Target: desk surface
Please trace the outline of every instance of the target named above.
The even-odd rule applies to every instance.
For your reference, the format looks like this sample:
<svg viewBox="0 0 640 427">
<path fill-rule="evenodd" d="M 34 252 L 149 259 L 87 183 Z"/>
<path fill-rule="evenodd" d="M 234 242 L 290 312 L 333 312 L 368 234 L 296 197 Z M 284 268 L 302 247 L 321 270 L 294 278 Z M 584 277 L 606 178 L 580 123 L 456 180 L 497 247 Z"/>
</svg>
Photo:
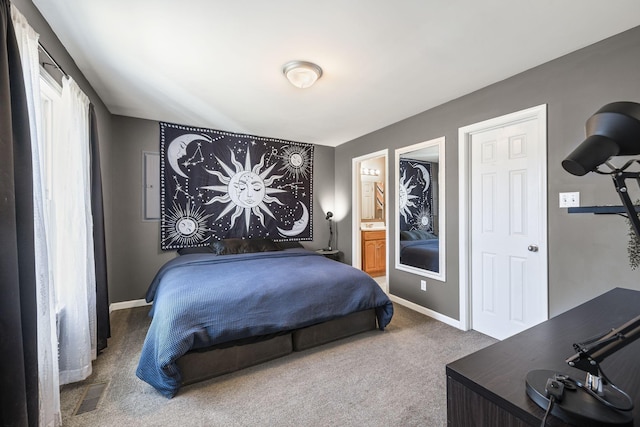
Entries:
<svg viewBox="0 0 640 427">
<path fill-rule="evenodd" d="M 530 370 L 547 369 L 568 374 L 581 380 L 586 376 L 582 371 L 569 367 L 564 361 L 575 353 L 572 344 L 619 326 L 640 314 L 640 291 L 616 288 L 592 300 L 523 332 L 447 365 L 446 370 L 448 376 L 530 424 L 539 423 L 544 413 L 526 394 L 525 377 Z M 600 365 L 614 384 L 631 395 L 634 400 L 633 420 L 640 420 L 640 339 L 610 356 Z"/>
</svg>

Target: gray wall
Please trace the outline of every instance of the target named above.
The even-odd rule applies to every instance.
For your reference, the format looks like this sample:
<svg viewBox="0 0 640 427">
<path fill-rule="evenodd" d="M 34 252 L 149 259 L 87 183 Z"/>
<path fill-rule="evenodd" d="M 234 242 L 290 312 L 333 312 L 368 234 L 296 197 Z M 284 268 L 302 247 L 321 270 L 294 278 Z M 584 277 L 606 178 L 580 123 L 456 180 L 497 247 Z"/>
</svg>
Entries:
<svg viewBox="0 0 640 427">
<path fill-rule="evenodd" d="M 144 221 L 142 211 L 143 177 L 143 151 L 159 152 L 159 122 L 113 115 L 113 145 L 114 161 L 109 172 L 112 187 L 115 188 L 112 209 L 115 226 L 112 235 L 114 251 L 110 261 L 113 273 L 110 277 L 110 296 L 111 302 L 134 300 L 144 298 L 146 290 L 158 269 L 166 261 L 176 256 L 176 251 L 161 251 L 160 246 L 160 221 Z M 334 148 L 330 147 L 316 146 L 314 154 L 314 204 L 313 209 L 314 241 L 303 242 L 304 247 L 316 249 L 326 246 L 329 238 L 329 232 L 323 207 L 332 207 L 334 200 Z"/>
<path fill-rule="evenodd" d="M 336 150 L 336 202 L 350 200 L 351 188 L 351 158 L 386 148 L 390 148 L 390 177 L 395 177 L 394 149 L 441 136 L 446 136 L 446 191 L 447 279 L 445 283 L 428 279 L 427 293 L 420 291 L 420 277 L 394 269 L 395 249 L 393 240 L 389 242 L 389 282 L 390 293 L 455 319 L 459 318 L 458 128 L 541 104 L 548 105 L 548 232 L 549 274 L 549 315 L 554 316 L 614 287 L 640 289 L 640 272 L 630 270 L 626 252 L 628 238 L 625 220 L 616 216 L 597 216 L 589 214 L 569 214 L 558 206 L 558 192 L 579 191 L 582 205 L 620 204 L 609 177 L 592 174 L 582 177 L 571 176 L 561 168 L 561 161 L 585 138 L 584 122 L 603 105 L 617 101 L 640 101 L 640 26 L 631 30 L 425 112 L 339 146 Z M 392 214 L 395 210 L 396 184 L 390 179 L 390 230 L 395 230 L 395 219 Z M 352 244 L 349 234 L 342 232 L 338 246 L 350 257 Z M 343 230 L 351 229 L 351 211 L 338 225 Z"/>
</svg>

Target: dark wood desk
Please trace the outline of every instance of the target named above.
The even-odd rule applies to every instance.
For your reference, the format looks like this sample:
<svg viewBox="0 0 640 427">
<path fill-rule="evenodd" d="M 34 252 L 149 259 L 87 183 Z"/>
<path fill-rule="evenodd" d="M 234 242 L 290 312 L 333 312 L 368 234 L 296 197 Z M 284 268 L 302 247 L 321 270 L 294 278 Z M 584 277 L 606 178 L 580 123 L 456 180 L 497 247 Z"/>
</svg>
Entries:
<svg viewBox="0 0 640 427">
<path fill-rule="evenodd" d="M 640 314 L 640 291 L 617 288 L 523 332 L 447 365 L 447 405 L 448 425 L 453 426 L 539 426 L 545 412 L 526 395 L 525 379 L 529 370 L 546 369 L 568 374 L 583 381 L 585 375 L 582 371 L 569 367 L 564 361 L 575 352 L 572 346 L 574 342 L 581 341 L 619 326 Z M 600 366 L 613 383 L 629 394 L 634 400 L 633 416 L 636 426 L 640 426 L 640 339 L 610 356 Z M 566 425 L 551 415 L 548 420 L 548 426 Z"/>
</svg>

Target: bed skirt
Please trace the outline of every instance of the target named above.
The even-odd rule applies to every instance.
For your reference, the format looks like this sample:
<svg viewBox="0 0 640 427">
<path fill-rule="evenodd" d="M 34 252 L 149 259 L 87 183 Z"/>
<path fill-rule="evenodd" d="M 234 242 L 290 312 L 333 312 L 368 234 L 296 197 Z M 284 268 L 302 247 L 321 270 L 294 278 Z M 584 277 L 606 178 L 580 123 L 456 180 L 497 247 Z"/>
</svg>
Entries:
<svg viewBox="0 0 640 427">
<path fill-rule="evenodd" d="M 350 314 L 346 316 L 322 323 L 285 333 L 253 340 L 217 346 L 204 350 L 190 351 L 177 360 L 177 364 L 182 374 L 182 385 L 191 384 L 236 371 L 290 354 L 294 351 L 301 351 L 343 338 L 377 328 L 375 309 L 371 309 Z"/>
</svg>

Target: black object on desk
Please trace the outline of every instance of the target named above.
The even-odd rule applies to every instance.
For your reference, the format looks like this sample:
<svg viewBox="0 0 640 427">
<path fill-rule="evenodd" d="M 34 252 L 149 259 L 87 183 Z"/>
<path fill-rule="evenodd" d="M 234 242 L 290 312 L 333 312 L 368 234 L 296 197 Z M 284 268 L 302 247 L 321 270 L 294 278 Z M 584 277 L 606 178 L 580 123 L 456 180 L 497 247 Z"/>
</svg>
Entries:
<svg viewBox="0 0 640 427">
<path fill-rule="evenodd" d="M 447 365 L 447 406 L 448 422 L 450 426 L 538 426 L 546 412 L 526 394 L 526 380 L 529 372 L 545 369 L 543 389 L 550 373 L 563 373 L 575 378 L 583 379 L 583 371 L 568 366 L 565 360 L 574 353 L 573 344 L 578 340 L 615 328 L 640 314 L 640 291 L 617 288 L 527 330 Z M 640 419 L 640 339 L 607 358 L 602 365 L 612 382 L 622 389 L 630 393 L 635 408 L 630 412 L 631 418 Z M 554 417 L 549 425 L 568 425 Z M 565 402 L 570 391 L 565 391 Z"/>
<path fill-rule="evenodd" d="M 540 406 L 563 420 L 573 424 L 605 426 L 632 425 L 633 419 L 630 412 L 634 406 L 631 397 L 609 380 L 601 367 L 602 362 L 611 355 L 623 349 L 640 337 L 640 315 L 613 329 L 573 344 L 575 354 L 565 360 L 568 365 L 583 371 L 583 378 L 571 377 L 567 374 L 544 370 L 533 370 L 527 374 L 526 389 L 528 396 Z M 550 382 L 560 383 L 572 392 L 566 394 L 567 399 L 563 402 L 558 399 L 565 396 L 563 387 L 562 391 L 547 388 Z M 546 377 L 547 384 L 543 385 Z"/>
<path fill-rule="evenodd" d="M 574 385 L 571 389 L 562 391 L 562 401 L 554 402 L 551 410 L 551 414 L 566 422 L 575 425 L 588 427 L 621 426 L 633 426 L 633 418 L 631 412 L 614 410 L 606 406 L 587 393 L 583 388 Z M 528 396 L 542 408 L 546 408 L 549 404 L 549 395 L 546 391 L 546 383 L 551 379 L 559 377 L 567 378 L 566 374 L 549 370 L 533 370 L 528 373 L 526 379 L 526 391 Z M 607 399 L 621 405 L 626 405 L 627 401 L 619 396 L 613 395 Z M 570 384 L 574 383 L 574 379 L 568 378 Z"/>
</svg>

